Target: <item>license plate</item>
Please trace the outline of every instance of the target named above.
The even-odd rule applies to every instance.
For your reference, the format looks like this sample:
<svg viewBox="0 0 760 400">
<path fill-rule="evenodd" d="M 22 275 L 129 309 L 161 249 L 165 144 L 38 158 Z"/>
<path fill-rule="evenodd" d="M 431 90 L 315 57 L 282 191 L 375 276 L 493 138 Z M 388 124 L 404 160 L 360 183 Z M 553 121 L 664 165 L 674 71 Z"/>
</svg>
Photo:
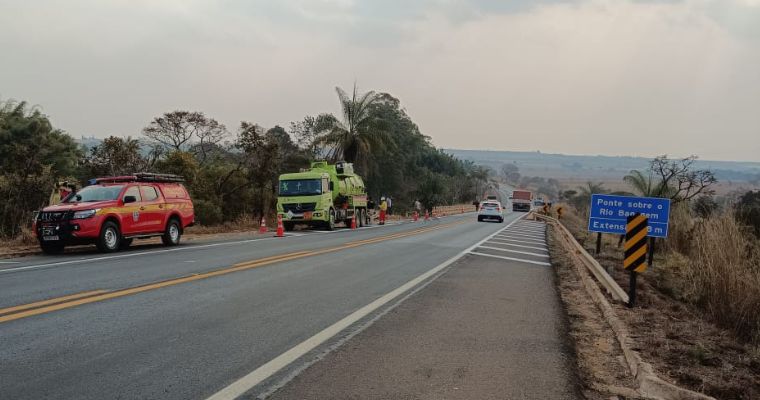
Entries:
<svg viewBox="0 0 760 400">
<path fill-rule="evenodd" d="M 43 236 L 43 240 L 46 241 L 56 241 L 60 240 L 58 235 L 52 235 L 50 236 Z"/>
</svg>

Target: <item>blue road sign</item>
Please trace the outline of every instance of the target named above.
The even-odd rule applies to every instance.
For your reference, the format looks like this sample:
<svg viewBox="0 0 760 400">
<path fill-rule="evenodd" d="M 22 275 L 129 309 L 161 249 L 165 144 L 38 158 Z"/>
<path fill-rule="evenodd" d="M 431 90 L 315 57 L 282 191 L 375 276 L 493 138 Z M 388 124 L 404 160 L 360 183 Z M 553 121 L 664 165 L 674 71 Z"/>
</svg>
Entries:
<svg viewBox="0 0 760 400">
<path fill-rule="evenodd" d="M 621 234 L 625 234 L 626 230 L 627 217 L 639 212 L 648 218 L 648 236 L 655 237 L 667 237 L 670 206 L 670 199 L 658 198 L 593 194 L 591 198 L 591 205 L 588 230 L 594 232 Z"/>
</svg>

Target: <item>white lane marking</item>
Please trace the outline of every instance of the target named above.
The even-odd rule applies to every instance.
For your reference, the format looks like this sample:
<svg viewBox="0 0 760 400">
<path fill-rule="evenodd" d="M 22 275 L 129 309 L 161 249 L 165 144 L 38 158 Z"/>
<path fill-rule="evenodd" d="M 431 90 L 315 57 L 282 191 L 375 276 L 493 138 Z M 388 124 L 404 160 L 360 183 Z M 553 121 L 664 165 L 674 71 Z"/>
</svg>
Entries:
<svg viewBox="0 0 760 400">
<path fill-rule="evenodd" d="M 524 259 L 510 257 L 494 255 L 490 254 L 475 252 L 471 251 L 469 254 L 480 256 L 490 257 L 495 258 L 513 261 L 528 263 L 540 265 L 545 266 L 551 266 L 550 263 L 543 262 Z"/>
<path fill-rule="evenodd" d="M 526 239 L 531 240 L 544 241 L 546 237 L 540 236 L 532 236 L 528 235 L 516 234 L 512 232 L 505 232 L 504 235 L 507 235 L 515 237 L 519 239 L 525 238 Z"/>
<path fill-rule="evenodd" d="M 368 304 L 283 353 L 209 397 L 207 400 L 230 400 L 235 399 L 309 352 L 350 326 L 376 310 L 450 265 L 514 223 L 523 217 L 519 217 L 505 227 L 497 231 L 451 258 Z"/>
<path fill-rule="evenodd" d="M 500 247 L 486 246 L 481 246 L 478 248 L 483 249 L 488 249 L 506 252 L 535 256 L 545 258 L 549 258 L 549 255 L 547 254 L 536 253 L 516 250 L 513 250 Z"/>
<path fill-rule="evenodd" d="M 505 235 L 499 235 L 496 237 L 500 238 L 509 239 L 522 242 L 526 242 L 528 244 L 545 244 L 545 241 L 536 239 L 531 239 L 520 237 Z"/>
<path fill-rule="evenodd" d="M 537 229 L 518 227 L 514 227 L 510 230 L 513 231 L 519 232 L 534 233 L 545 233 L 546 229 Z"/>
<path fill-rule="evenodd" d="M 529 246 L 511 243 L 511 241 L 507 241 L 496 239 L 492 239 L 488 242 L 492 242 L 496 244 L 501 244 L 509 246 L 524 248 L 534 249 L 539 250 L 545 250 L 549 251 L 547 247 Z M 521 242 L 516 242 L 519 243 L 523 243 Z"/>
<path fill-rule="evenodd" d="M 504 235 L 510 235 L 528 237 L 526 238 L 544 239 L 546 235 L 542 234 L 531 234 L 519 233 L 518 231 L 510 230 L 505 232 L 504 231 Z"/>
<path fill-rule="evenodd" d="M 0 264 L 17 264 L 21 262 L 13 261 L 0 261 Z"/>
<path fill-rule="evenodd" d="M 179 247 L 169 249 L 145 251 L 108 256 L 85 258 L 79 258 L 65 261 L 50 263 L 25 266 L 0 270 L 0 273 L 12 272 L 26 270 L 35 269 L 54 266 L 74 264 L 87 262 L 108 260 L 164 253 L 222 246 L 227 245 L 243 244 L 258 241 L 278 239 L 275 237 L 266 237 L 264 238 L 250 239 L 238 241 L 213 243 L 210 244 Z"/>
</svg>

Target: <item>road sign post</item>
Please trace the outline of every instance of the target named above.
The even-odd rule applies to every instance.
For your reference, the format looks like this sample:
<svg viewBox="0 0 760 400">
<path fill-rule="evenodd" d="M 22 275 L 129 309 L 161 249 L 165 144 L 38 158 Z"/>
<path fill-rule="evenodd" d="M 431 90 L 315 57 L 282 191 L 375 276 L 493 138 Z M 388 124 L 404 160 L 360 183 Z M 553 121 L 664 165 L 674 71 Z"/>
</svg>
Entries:
<svg viewBox="0 0 760 400">
<path fill-rule="evenodd" d="M 623 265 L 625 270 L 629 271 L 630 275 L 629 286 L 629 300 L 628 307 L 634 307 L 636 298 L 636 280 L 637 274 L 645 271 L 648 266 L 647 260 L 650 256 L 647 236 L 649 227 L 648 218 L 642 214 L 637 213 L 627 218 L 624 251 L 624 258 Z"/>
</svg>

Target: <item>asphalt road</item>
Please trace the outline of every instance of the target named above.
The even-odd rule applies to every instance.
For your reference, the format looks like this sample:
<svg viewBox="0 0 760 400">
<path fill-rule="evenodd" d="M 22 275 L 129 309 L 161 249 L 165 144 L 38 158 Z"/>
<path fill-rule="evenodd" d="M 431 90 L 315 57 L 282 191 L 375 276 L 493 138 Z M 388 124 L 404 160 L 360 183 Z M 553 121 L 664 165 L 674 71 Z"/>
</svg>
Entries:
<svg viewBox="0 0 760 400">
<path fill-rule="evenodd" d="M 357 329 L 442 268 L 442 264 L 502 228 L 503 224 L 477 223 L 473 214 L 438 220 L 332 233 L 309 232 L 294 237 L 195 243 L 175 248 L 145 247 L 114 255 L 89 253 L 47 257 L 39 256 L 5 260 L 0 266 L 0 394 L 1 399 L 154 399 L 204 399 L 228 388 L 227 394 L 247 389 L 247 384 L 258 382 L 261 389 L 297 372 L 317 356 Z M 521 215 L 509 214 L 507 223 Z"/>
</svg>

